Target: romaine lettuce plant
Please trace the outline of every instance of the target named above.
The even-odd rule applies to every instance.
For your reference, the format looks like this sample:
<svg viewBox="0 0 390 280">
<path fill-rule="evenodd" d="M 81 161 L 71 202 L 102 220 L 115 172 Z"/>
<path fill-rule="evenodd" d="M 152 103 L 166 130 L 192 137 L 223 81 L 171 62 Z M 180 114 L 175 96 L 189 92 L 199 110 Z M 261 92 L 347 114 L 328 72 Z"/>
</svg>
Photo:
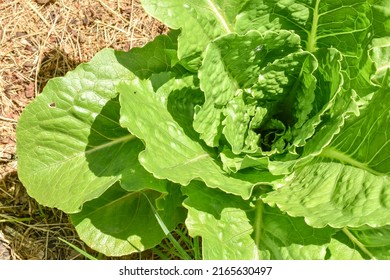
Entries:
<svg viewBox="0 0 390 280">
<path fill-rule="evenodd" d="M 89 62 L 70 72 L 64 77 L 52 79 L 37 98 L 23 111 L 17 130 L 18 172 L 30 195 L 43 205 L 58 208 L 69 214 L 80 236 L 90 247 L 107 255 L 116 256 L 144 250 L 157 244 L 166 236 L 155 216 L 154 208 L 169 231 L 184 221 L 190 235 L 202 237 L 203 259 L 390 259 L 390 0 L 142 0 L 144 9 L 172 29 L 168 35 L 161 35 L 145 46 L 125 52 L 103 49 Z"/>
</svg>

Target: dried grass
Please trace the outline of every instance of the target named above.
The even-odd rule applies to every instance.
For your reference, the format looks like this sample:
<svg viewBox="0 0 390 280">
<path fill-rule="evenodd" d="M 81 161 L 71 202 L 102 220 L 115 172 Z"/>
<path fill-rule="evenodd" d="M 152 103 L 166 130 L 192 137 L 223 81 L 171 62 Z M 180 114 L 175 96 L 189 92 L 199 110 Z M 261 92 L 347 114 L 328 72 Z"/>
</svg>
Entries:
<svg viewBox="0 0 390 280">
<path fill-rule="evenodd" d="M 73 228 L 69 223 L 67 216 L 60 211 L 39 206 L 35 201 L 29 198 L 17 177 L 17 167 L 15 130 L 17 121 L 24 107 L 38 95 L 49 79 L 58 76 L 62 76 L 82 62 L 90 60 L 99 49 L 110 47 L 122 50 L 144 45 L 158 34 L 166 32 L 166 28 L 156 20 L 145 14 L 138 1 L 124 0 L 86 0 L 76 1 L 70 0 L 40 1 L 24 0 L 0 0 L 0 258 L 19 259 L 66 259 L 81 258 L 78 254 L 57 238 L 61 237 L 81 248 L 90 251 L 78 238 Z"/>
</svg>

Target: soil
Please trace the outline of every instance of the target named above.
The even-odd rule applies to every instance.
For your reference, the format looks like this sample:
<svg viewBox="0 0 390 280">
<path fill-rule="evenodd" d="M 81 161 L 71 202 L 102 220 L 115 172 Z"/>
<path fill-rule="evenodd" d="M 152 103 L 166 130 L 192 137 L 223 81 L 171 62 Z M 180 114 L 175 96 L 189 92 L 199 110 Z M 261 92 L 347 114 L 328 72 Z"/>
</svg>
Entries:
<svg viewBox="0 0 390 280">
<path fill-rule="evenodd" d="M 83 259 L 84 257 L 60 240 L 59 237 L 92 254 L 97 255 L 80 240 L 65 214 L 58 210 L 42 207 L 28 196 L 17 175 L 16 130 L 18 119 L 25 106 L 39 94 L 49 79 L 58 76 L 62 76 L 82 62 L 90 60 L 100 49 L 109 47 L 120 50 L 128 50 L 134 47 L 142 46 L 159 34 L 167 32 L 167 28 L 156 20 L 145 14 L 138 0 L 35 0 L 0 0 L 0 259 Z M 138 254 L 127 258 L 141 258 Z"/>
</svg>

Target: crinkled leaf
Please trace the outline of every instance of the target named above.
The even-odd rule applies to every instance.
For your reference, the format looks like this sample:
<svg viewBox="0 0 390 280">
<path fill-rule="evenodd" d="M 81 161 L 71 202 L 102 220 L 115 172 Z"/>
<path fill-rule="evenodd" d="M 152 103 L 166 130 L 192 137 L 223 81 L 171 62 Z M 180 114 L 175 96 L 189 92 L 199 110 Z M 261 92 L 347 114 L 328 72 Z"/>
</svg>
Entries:
<svg viewBox="0 0 390 280">
<path fill-rule="evenodd" d="M 183 188 L 183 192 L 189 197 L 184 201 L 184 205 L 188 210 L 188 216 L 186 223 L 191 236 L 202 236 L 203 259 L 210 259 L 324 259 L 326 255 L 326 250 L 330 241 L 330 237 L 334 230 L 330 228 L 314 229 L 307 225 L 302 218 L 292 218 L 271 207 L 258 203 L 254 205 L 238 197 L 205 187 L 200 183 L 192 184 Z"/>
<path fill-rule="evenodd" d="M 282 210 L 287 212 L 290 216 L 304 216 L 308 224 L 317 227 L 321 227 L 328 225 L 335 227 L 356 226 L 367 224 L 374 226 L 379 226 L 388 224 L 390 220 L 389 207 L 390 207 L 389 190 L 388 188 L 390 181 L 388 176 L 378 176 L 364 170 L 351 166 L 340 163 L 317 160 L 314 160 L 312 163 L 298 169 L 291 175 L 285 178 L 283 187 L 272 192 L 265 198 L 265 202 L 278 205 Z"/>
<path fill-rule="evenodd" d="M 185 185 L 189 184 L 190 180 L 201 179 L 210 187 L 215 188 L 219 188 L 229 193 L 233 193 L 248 198 L 255 184 L 252 182 L 261 183 L 269 183 L 275 178 L 266 172 L 265 173 L 242 175 L 234 177 L 225 173 L 208 151 L 204 149 L 200 143 L 190 138 L 179 124 L 168 111 L 166 107 L 166 98 L 155 93 L 151 85 L 148 81 L 143 81 L 135 79 L 130 84 L 122 83 L 117 88 L 120 93 L 121 111 L 121 124 L 129 129 L 130 132 L 143 140 L 146 146 L 145 150 L 140 153 L 139 159 L 142 165 L 157 178 L 161 178 Z"/>
<path fill-rule="evenodd" d="M 161 21 L 171 28 L 182 30 L 179 40 L 178 54 L 180 59 L 188 60 L 185 64 L 188 68 L 193 70 L 198 68 L 200 63 L 199 56 L 209 42 L 221 35 L 234 31 L 234 25 L 238 14 L 247 1 L 237 0 L 200 0 L 195 3 L 192 1 L 166 0 L 144 0 L 140 2 L 148 13 Z"/>
<path fill-rule="evenodd" d="M 343 79 L 341 72 L 341 66 L 342 54 L 335 49 L 332 48 L 319 51 L 318 67 L 315 75 L 316 83 L 316 87 L 314 90 L 314 96 L 306 96 L 314 99 L 307 105 L 313 110 L 302 110 L 306 113 L 300 118 L 309 118 L 294 125 L 292 132 L 293 142 L 293 146 L 305 146 L 307 139 L 311 138 L 317 132 L 316 130 L 321 122 L 324 124 L 328 121 L 322 119 L 327 112 L 331 110 L 335 103 L 341 101 L 338 101 L 340 95 L 348 95 L 347 93 L 342 91 Z M 327 137 L 324 135 L 319 136 L 322 143 L 327 143 L 336 132 L 338 132 L 338 128 L 336 125 L 334 130 L 327 129 Z M 302 92 L 300 95 L 298 101 L 302 100 L 301 102 L 297 102 L 297 107 L 306 108 L 307 100 L 305 103 L 306 93 L 307 91 Z M 343 105 L 343 110 L 340 112 L 333 112 L 334 116 L 330 121 L 331 123 L 336 117 L 341 117 L 347 107 Z M 314 149 L 305 148 L 305 153 L 310 154 L 315 153 Z M 319 149 L 323 147 L 316 142 L 315 146 L 312 148 Z M 303 77 L 304 83 L 307 83 L 306 79 Z M 313 83 L 309 83 L 308 89 L 312 84 Z M 297 110 L 298 115 L 300 110 Z M 310 79 L 312 79 L 309 74 Z"/>
<path fill-rule="evenodd" d="M 314 260 L 321 260 L 326 258 L 326 250 L 330 242 L 330 236 L 334 233 L 334 229 L 328 227 L 319 229 L 315 229 L 307 225 L 303 218 L 294 218 L 287 215 L 276 208 L 271 208 L 264 204 L 263 209 L 261 227 L 263 227 L 262 232 L 259 237 L 261 241 L 260 244 L 262 259 L 285 259 L 297 260 L 301 259 Z M 259 219 L 257 214 L 253 219 Z M 255 226 L 257 221 L 255 220 Z"/>
<path fill-rule="evenodd" d="M 312 1 L 298 0 L 279 1 L 273 0 L 269 1 L 263 0 L 251 0 L 245 7 L 237 22 L 236 30 L 243 33 L 253 29 L 261 31 L 285 29 L 288 30 L 295 30 L 306 44 L 306 50 L 313 52 L 318 47 L 334 47 L 351 56 L 356 56 L 361 53 L 361 46 L 355 42 L 366 43 L 369 41 L 365 37 L 369 31 L 372 18 L 372 14 L 371 7 L 368 1 L 362 0 L 326 1 L 316 0 Z"/>
<path fill-rule="evenodd" d="M 258 72 L 259 55 L 256 60 L 256 48 L 262 46 L 263 40 L 261 35 L 255 31 L 244 36 L 239 36 L 236 34 L 230 34 L 212 43 L 207 47 L 199 74 L 201 88 L 205 94 L 205 102 L 198 111 L 195 118 L 194 125 L 195 130 L 199 132 L 203 140 L 210 146 L 218 146 L 218 142 L 221 135 L 219 127 L 222 121 L 224 108 L 235 95 L 244 83 L 254 79 L 256 75 L 252 71 Z M 249 67 L 248 71 L 241 71 Z M 237 133 L 237 135 L 243 135 L 243 130 L 242 133 Z M 245 50 L 241 50 L 244 46 Z M 243 126 L 241 130 L 246 128 Z"/>
<path fill-rule="evenodd" d="M 300 42 L 298 37 L 293 33 L 286 31 L 260 33 L 253 31 L 241 36 L 233 33 L 219 38 L 208 45 L 199 73 L 200 85 L 205 94 L 205 102 L 197 112 L 194 123 L 194 127 L 200 134 L 202 139 L 210 146 L 218 146 L 221 133 L 231 146 L 234 153 L 238 154 L 242 152 L 256 152 L 258 148 L 256 144 L 259 140 L 259 136 L 254 136 L 256 129 L 261 129 L 265 122 L 274 116 L 280 114 L 282 119 L 288 121 L 295 121 L 298 127 L 302 126 L 311 110 L 316 82 L 313 72 L 317 66 L 316 59 L 308 53 L 300 51 Z M 257 110 L 263 107 L 267 110 L 262 112 Z M 254 124 L 251 120 L 261 117 Z"/>
<path fill-rule="evenodd" d="M 183 129 L 186 135 L 194 140 L 199 141 L 199 134 L 194 130 L 192 125 L 195 112 L 195 107 L 204 102 L 204 95 L 199 89 L 198 80 L 192 76 L 188 76 L 177 79 L 172 79 L 166 82 L 156 93 L 161 99 L 172 117 Z"/>
<path fill-rule="evenodd" d="M 157 208 L 157 200 L 160 208 L 158 212 L 164 223 L 169 230 L 173 230 L 179 223 L 184 221 L 185 215 L 185 211 L 181 206 L 182 199 L 179 186 L 165 184 L 165 194 L 150 190 L 144 190 L 140 192 L 126 192 L 118 183 L 110 188 L 97 199 L 87 202 L 80 213 L 71 215 L 71 220 L 74 225 L 81 239 L 90 247 L 108 256 L 120 256 L 142 251 L 157 245 L 165 236 L 145 195 L 155 204 L 154 207 Z"/>
<path fill-rule="evenodd" d="M 332 142 L 316 159 L 295 171 L 284 180 L 284 186 L 267 195 L 264 200 L 268 203 L 277 205 L 292 216 L 304 216 L 308 224 L 317 227 L 328 225 L 336 227 L 358 227 L 364 225 L 376 227 L 390 224 L 390 156 L 390 142 L 388 138 L 390 134 L 390 100 L 387 96 L 388 91 L 384 90 L 377 93 L 372 101 L 359 117 L 352 117 L 347 120 L 343 129 Z"/>
<path fill-rule="evenodd" d="M 364 0 L 325 1 L 317 0 L 312 1 L 296 0 L 279 1 L 251 0 L 244 8 L 236 24 L 236 32 L 243 33 L 253 29 L 263 32 L 269 30 L 278 30 L 282 29 L 293 30 L 299 35 L 304 44 L 304 49 L 315 54 L 319 58 L 315 51 L 322 48 L 336 48 L 344 55 L 343 64 L 344 74 L 347 79 L 347 88 L 352 87 L 360 89 L 359 96 L 363 98 L 375 90 L 369 80 L 374 66 L 367 55 L 369 45 L 375 33 L 383 35 L 385 29 L 377 24 L 378 18 L 386 19 L 385 10 L 385 1 L 378 1 L 374 4 Z M 377 31 L 373 31 L 376 24 Z M 389 26 L 388 21 L 384 25 Z"/>
<path fill-rule="evenodd" d="M 269 163 L 269 158 L 265 157 L 253 157 L 249 155 L 246 155 L 242 157 L 236 157 L 238 156 L 234 154 L 228 149 L 224 149 L 219 155 L 221 160 L 223 164 L 223 169 L 227 172 L 232 172 L 236 173 L 240 170 L 252 167 L 259 169 L 267 170 Z"/>
<path fill-rule="evenodd" d="M 183 193 L 189 197 L 184 201 L 184 205 L 188 210 L 188 216 L 186 220 L 186 225 L 191 236 L 202 236 L 202 255 L 203 259 L 258 259 L 259 255 L 257 247 L 251 235 L 253 232 L 253 228 L 247 216 L 246 212 L 251 210 L 248 203 L 239 197 L 227 194 L 217 190 L 205 187 L 202 183 L 194 182 L 182 189 Z"/>
</svg>

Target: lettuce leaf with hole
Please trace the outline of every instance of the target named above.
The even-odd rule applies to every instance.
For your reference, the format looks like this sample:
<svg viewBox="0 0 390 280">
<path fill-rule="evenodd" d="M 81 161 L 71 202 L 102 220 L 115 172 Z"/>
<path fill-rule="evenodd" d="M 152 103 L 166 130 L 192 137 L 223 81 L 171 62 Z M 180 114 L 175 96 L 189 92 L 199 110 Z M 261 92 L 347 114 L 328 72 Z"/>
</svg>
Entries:
<svg viewBox="0 0 390 280">
<path fill-rule="evenodd" d="M 144 148 L 144 144 L 126 129 L 120 126 L 120 106 L 116 89 L 117 83 L 138 77 L 152 79 L 156 87 L 167 77 L 181 75 L 184 71 L 181 67 L 176 65 L 172 55 L 176 50 L 175 36 L 162 35 L 142 48 L 135 48 L 128 52 L 123 52 L 106 49 L 101 51 L 88 63 L 82 64 L 64 77 L 51 79 L 37 99 L 30 104 L 22 114 L 17 128 L 18 172 L 19 178 L 25 185 L 29 194 L 45 206 L 56 207 L 69 214 L 73 214 L 72 219 L 81 238 L 93 248 L 108 255 L 123 255 L 153 247 L 165 238 L 165 234 L 158 230 L 158 224 L 143 197 L 142 192 L 149 194 L 151 199 L 165 199 L 170 202 L 168 206 L 163 208 L 165 213 L 174 213 L 167 220 L 167 227 L 171 230 L 184 219 L 183 209 L 175 207 L 181 203 L 180 196 L 170 195 L 178 192 L 178 187 L 171 189 L 167 188 L 168 181 L 157 179 L 144 169 L 138 160 L 138 155 Z M 140 223 L 148 219 L 148 230 Z M 122 223 L 122 219 L 134 220 L 133 224 L 129 223 Z M 161 77 L 160 73 L 167 73 L 166 77 Z M 114 222 L 112 215 L 118 217 Z"/>
</svg>

